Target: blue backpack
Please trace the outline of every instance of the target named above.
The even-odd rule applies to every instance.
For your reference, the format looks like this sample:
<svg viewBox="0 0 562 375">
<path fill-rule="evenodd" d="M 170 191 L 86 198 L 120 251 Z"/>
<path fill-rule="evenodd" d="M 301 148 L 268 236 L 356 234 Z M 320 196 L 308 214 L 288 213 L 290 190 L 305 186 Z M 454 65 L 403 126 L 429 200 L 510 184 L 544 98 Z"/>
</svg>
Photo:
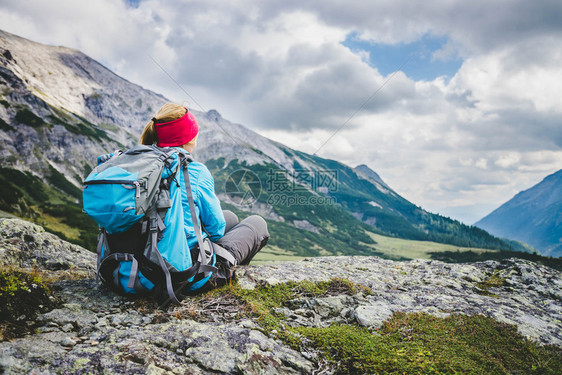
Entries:
<svg viewBox="0 0 562 375">
<path fill-rule="evenodd" d="M 84 183 L 83 198 L 84 211 L 100 225 L 97 249 L 97 275 L 102 282 L 121 294 L 153 294 L 164 307 L 170 302 L 179 303 L 180 292 L 193 292 L 205 285 L 212 275 L 226 279 L 232 277 L 231 267 L 236 263 L 231 254 L 207 238 L 203 239 L 195 208 L 187 167 L 192 160 L 190 155 L 171 148 L 140 145 L 122 153 L 118 152 L 103 161 L 89 174 Z M 195 249 L 189 249 L 184 228 L 182 197 L 180 183 L 182 172 L 185 183 L 191 216 L 198 243 Z"/>
</svg>

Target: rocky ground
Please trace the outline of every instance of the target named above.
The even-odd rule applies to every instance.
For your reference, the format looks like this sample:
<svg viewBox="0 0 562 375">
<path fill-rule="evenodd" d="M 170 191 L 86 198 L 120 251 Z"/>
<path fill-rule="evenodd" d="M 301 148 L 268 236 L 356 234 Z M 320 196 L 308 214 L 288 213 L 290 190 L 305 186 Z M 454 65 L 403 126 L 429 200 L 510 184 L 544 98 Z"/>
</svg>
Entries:
<svg viewBox="0 0 562 375">
<path fill-rule="evenodd" d="M 317 370 L 319 360 L 314 353 L 296 351 L 278 339 L 276 335 L 261 328 L 256 320 L 237 313 L 236 308 L 208 304 L 204 313 L 196 311 L 194 299 L 186 299 L 181 306 L 162 311 L 147 303 L 118 296 L 99 286 L 94 277 L 95 258 L 92 253 L 64 242 L 35 225 L 15 219 L 0 219 L 0 265 L 4 268 L 46 270 L 52 279 L 53 308 L 40 313 L 31 321 L 17 323 L 32 327 L 26 336 L 0 343 L 0 373 L 14 374 L 25 373 L 182 373 L 271 373 L 312 373 Z M 454 313 L 469 314 L 483 314 L 517 326 L 520 333 L 540 343 L 562 346 L 562 280 L 560 272 L 526 261 L 514 259 L 502 262 L 491 261 L 472 264 L 448 264 L 436 261 L 418 260 L 407 262 L 395 262 L 374 257 L 329 257 L 279 264 L 241 267 L 238 271 L 239 285 L 245 289 L 278 284 L 291 280 L 327 281 L 335 277 L 347 279 L 369 289 L 371 293 L 335 293 L 325 297 L 301 296 L 287 301 L 274 311 L 285 316 L 286 324 L 292 326 L 323 327 L 335 323 L 357 324 L 375 329 L 397 312 L 425 312 L 439 317 Z"/>
</svg>

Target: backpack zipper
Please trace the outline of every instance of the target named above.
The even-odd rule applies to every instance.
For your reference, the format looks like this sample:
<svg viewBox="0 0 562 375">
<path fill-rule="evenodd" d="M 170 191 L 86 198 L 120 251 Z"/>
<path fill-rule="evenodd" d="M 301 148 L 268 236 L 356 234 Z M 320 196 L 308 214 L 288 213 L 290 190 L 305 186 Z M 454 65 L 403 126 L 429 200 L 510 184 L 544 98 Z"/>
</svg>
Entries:
<svg viewBox="0 0 562 375">
<path fill-rule="evenodd" d="M 111 184 L 132 185 L 135 187 L 136 191 L 135 197 L 138 199 L 140 198 L 140 188 L 145 186 L 145 182 L 132 181 L 128 180 L 92 180 L 90 181 L 85 181 L 84 184 L 85 185 Z"/>
</svg>

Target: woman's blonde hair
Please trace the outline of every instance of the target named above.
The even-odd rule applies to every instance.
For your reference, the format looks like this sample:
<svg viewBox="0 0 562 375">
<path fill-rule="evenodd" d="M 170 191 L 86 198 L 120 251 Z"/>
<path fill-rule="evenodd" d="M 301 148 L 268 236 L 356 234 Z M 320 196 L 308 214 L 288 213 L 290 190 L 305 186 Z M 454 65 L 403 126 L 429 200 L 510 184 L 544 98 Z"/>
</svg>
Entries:
<svg viewBox="0 0 562 375">
<path fill-rule="evenodd" d="M 167 122 L 175 120 L 183 116 L 187 113 L 187 109 L 182 105 L 170 102 L 163 105 L 153 116 L 151 120 L 145 127 L 141 135 L 140 142 L 144 145 L 152 145 L 157 143 L 158 139 L 155 124 Z M 196 137 L 192 142 L 197 138 Z"/>
</svg>

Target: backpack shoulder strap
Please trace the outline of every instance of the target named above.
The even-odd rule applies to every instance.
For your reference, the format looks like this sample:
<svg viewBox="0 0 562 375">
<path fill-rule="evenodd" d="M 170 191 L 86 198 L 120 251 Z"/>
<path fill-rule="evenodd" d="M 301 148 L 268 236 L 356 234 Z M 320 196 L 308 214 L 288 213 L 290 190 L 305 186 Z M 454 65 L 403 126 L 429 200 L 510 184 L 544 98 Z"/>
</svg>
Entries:
<svg viewBox="0 0 562 375">
<path fill-rule="evenodd" d="M 194 201 L 191 190 L 190 178 L 188 171 L 188 165 L 192 160 L 189 155 L 184 155 L 186 159 L 184 166 L 184 177 L 192 220 L 198 241 L 200 249 L 205 249 L 205 251 L 200 251 L 199 259 L 202 265 L 208 264 L 210 260 L 206 261 L 205 257 L 208 255 L 210 257 L 214 254 L 228 261 L 233 266 L 237 264 L 236 260 L 232 254 L 219 246 L 213 246 L 208 242 L 203 241 L 201 227 L 199 224 L 197 216 L 195 212 Z M 202 246 L 202 243 L 208 247 L 208 249 Z"/>
<path fill-rule="evenodd" d="M 200 226 L 198 218 L 196 214 L 193 195 L 192 195 L 190 179 L 189 175 L 188 166 L 192 159 L 186 155 L 179 153 L 180 161 L 183 167 L 184 180 L 188 201 L 191 216 L 193 225 L 196 235 L 199 247 L 199 260 L 203 266 L 211 263 L 212 259 L 213 251 L 212 247 L 208 243 L 203 241 L 201 226 Z"/>
</svg>

